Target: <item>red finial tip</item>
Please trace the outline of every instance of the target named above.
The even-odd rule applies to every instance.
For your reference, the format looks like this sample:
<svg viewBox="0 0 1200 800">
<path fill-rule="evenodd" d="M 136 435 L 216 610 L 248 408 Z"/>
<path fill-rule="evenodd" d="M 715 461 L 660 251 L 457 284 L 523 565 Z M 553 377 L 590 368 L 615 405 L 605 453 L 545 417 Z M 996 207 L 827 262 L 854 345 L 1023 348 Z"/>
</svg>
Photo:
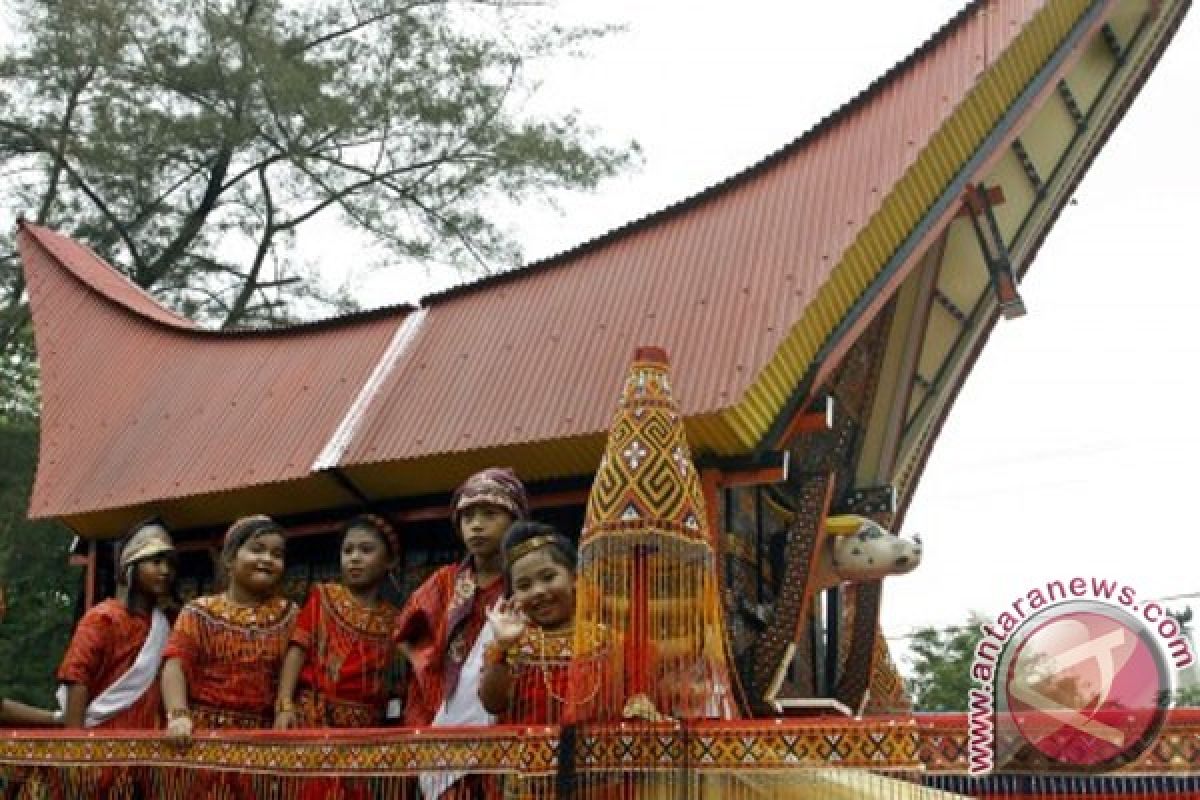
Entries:
<svg viewBox="0 0 1200 800">
<path fill-rule="evenodd" d="M 640 346 L 635 349 L 634 358 L 635 361 L 658 363 L 665 365 L 669 364 L 669 359 L 665 349 L 657 346 Z"/>
</svg>

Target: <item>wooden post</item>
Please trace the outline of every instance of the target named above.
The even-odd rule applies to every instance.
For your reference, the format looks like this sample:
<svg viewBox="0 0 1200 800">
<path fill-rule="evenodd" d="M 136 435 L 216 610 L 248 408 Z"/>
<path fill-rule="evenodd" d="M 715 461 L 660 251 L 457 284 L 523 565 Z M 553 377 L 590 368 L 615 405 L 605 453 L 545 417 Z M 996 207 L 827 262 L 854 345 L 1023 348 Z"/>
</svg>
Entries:
<svg viewBox="0 0 1200 800">
<path fill-rule="evenodd" d="M 85 609 L 90 609 L 97 601 L 97 576 L 98 542 L 93 538 L 88 543 L 85 578 Z"/>
<path fill-rule="evenodd" d="M 700 469 L 700 476 L 701 486 L 706 507 L 706 515 L 709 525 L 714 556 L 719 559 L 723 556 L 724 550 L 722 538 L 724 531 L 723 520 L 719 518 L 718 513 L 720 509 L 719 492 L 723 487 L 723 479 L 722 472 L 718 469 Z"/>
</svg>

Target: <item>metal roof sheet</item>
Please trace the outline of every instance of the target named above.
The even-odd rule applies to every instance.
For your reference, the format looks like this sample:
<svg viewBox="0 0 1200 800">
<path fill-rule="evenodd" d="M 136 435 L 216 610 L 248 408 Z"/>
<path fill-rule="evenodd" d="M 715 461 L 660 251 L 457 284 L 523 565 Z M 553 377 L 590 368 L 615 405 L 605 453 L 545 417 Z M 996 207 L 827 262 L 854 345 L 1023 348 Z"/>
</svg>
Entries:
<svg viewBox="0 0 1200 800">
<path fill-rule="evenodd" d="M 160 308 L 85 249 L 43 229 L 25 225 L 21 241 L 44 367 L 44 436 L 32 514 L 70 516 L 165 499 L 300 479 L 336 464 L 371 496 L 405 496 L 450 488 L 469 470 L 501 458 L 532 479 L 584 473 L 594 466 L 628 359 L 636 345 L 654 344 L 668 349 L 691 442 L 696 452 L 741 453 L 761 442 L 841 326 L 906 238 L 913 234 L 1029 85 L 1084 18 L 1094 27 L 1114 0 L 983 0 L 972 4 L 902 64 L 808 134 L 745 172 L 680 204 L 539 265 L 428 298 L 420 317 L 400 308 L 280 332 L 233 335 L 201 331 Z"/>
<path fill-rule="evenodd" d="M 1013 0 L 971 5 L 902 65 L 809 133 L 746 172 L 680 204 L 545 263 L 427 298 L 430 314 L 409 359 L 384 383 L 345 459 L 348 466 L 600 433 L 607 428 L 616 389 L 635 345 L 650 343 L 665 347 L 671 355 L 682 410 L 688 418 L 708 417 L 708 425 L 689 432 L 698 450 L 728 451 L 750 446 L 756 433 L 715 415 L 743 402 L 757 381 L 773 383 L 769 399 L 750 398 L 753 417 L 772 418 L 803 376 L 798 363 L 812 354 L 798 351 L 781 370 L 766 371 L 803 317 L 814 314 L 821 329 L 830 331 L 875 273 L 863 268 L 824 302 L 817 302 L 831 275 L 948 118 L 1044 3 Z M 914 220 L 925 212 L 926 201 L 905 209 Z M 869 266 L 877 268 L 891 252 L 879 249 Z M 1078 3 L 1062 15 L 1069 21 L 1079 15 Z M 964 141 L 958 164 L 974 149 Z"/>
<path fill-rule="evenodd" d="M 144 503 L 161 499 L 305 477 L 401 322 L 402 314 L 349 321 L 333 328 L 217 337 L 179 320 L 81 246 L 43 228 L 23 224 L 18 241 L 29 284 L 42 377 L 41 455 L 31 502 L 32 516 L 58 515 Z"/>
</svg>

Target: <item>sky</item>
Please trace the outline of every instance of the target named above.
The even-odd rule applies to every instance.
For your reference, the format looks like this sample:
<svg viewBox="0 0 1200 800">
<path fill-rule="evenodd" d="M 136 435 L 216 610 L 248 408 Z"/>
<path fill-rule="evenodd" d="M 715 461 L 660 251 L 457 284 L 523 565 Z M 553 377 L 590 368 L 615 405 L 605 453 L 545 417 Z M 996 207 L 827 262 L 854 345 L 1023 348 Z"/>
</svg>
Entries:
<svg viewBox="0 0 1200 800">
<path fill-rule="evenodd" d="M 1200 35 L 1189 18 L 1129 113 L 1100 155 L 1043 246 L 1021 288 L 1029 314 L 999 324 L 946 423 L 908 513 L 904 530 L 923 534 L 925 559 L 917 571 L 886 583 L 883 622 L 895 649 L 915 627 L 957 625 L 973 610 L 993 617 L 1029 589 L 1055 579 L 1092 576 L 1124 582 L 1144 599 L 1200 593 L 1200 515 L 1188 505 L 1200 439 L 1195 365 L 1200 364 L 1200 273 L 1194 234 L 1200 225 L 1200 159 L 1194 149 L 1200 76 Z M 645 153 L 643 167 L 589 194 L 558 197 L 559 211 L 526 205 L 505 214 L 530 260 L 545 257 L 683 198 L 749 165 L 798 136 L 913 50 L 961 7 L 962 2 L 861 0 L 820 4 L 779 1 L 611 0 L 598 4 L 567 1 L 565 11 L 628 23 L 628 32 L 600 45 L 589 59 L 554 65 L 536 102 L 546 109 L 576 108 L 611 141 L 636 138 Z M 364 280 L 359 295 L 370 306 L 411 298 L 455 280 L 437 272 L 428 278 L 393 272 Z"/>
</svg>

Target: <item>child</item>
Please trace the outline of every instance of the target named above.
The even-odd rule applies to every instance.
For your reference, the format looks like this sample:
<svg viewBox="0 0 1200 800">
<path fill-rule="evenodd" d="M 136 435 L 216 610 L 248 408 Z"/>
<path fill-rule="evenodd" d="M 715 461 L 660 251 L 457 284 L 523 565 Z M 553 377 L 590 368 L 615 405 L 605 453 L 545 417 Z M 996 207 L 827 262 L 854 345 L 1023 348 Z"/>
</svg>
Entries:
<svg viewBox="0 0 1200 800">
<path fill-rule="evenodd" d="M 299 727 L 368 727 L 382 725 L 392 685 L 393 648 L 391 638 L 397 608 L 379 598 L 381 585 L 399 556 L 399 541 L 391 526 L 377 515 L 362 515 L 349 521 L 343 528 L 341 548 L 342 584 L 319 584 L 313 587 L 295 625 L 280 677 L 275 719 L 276 729 Z"/>
<path fill-rule="evenodd" d="M 452 521 L 469 554 L 461 563 L 441 568 L 413 593 L 397 619 L 396 637 L 412 666 L 404 720 L 406 725 L 425 726 L 432 724 L 490 724 L 477 699 L 478 670 L 464 668 L 469 656 L 475 653 L 477 663 L 482 663 L 482 648 L 478 646 L 487 611 L 503 593 L 501 544 L 504 533 L 515 520 L 527 518 L 527 502 L 524 488 L 511 469 L 491 468 L 471 476 L 452 497 Z"/>
<path fill-rule="evenodd" d="M 168 641 L 162 677 L 163 702 L 166 710 L 168 735 L 177 739 L 188 740 L 194 729 L 269 728 L 273 721 L 273 706 L 276 695 L 276 681 L 296 616 L 296 606 L 278 593 L 284 570 L 285 538 L 283 529 L 269 517 L 259 515 L 236 520 L 226 532 L 220 561 L 228 581 L 224 592 L 194 599 L 182 610 Z"/>
<path fill-rule="evenodd" d="M 503 594 L 501 541 L 512 522 L 528 517 L 525 489 L 510 469 L 491 468 L 471 476 L 452 497 L 452 520 L 465 545 L 468 555 L 461 563 L 440 568 L 411 596 L 397 620 L 396 638 L 411 667 L 404 722 L 411 726 L 490 725 L 494 720 L 481 706 L 478 694 L 484 651 L 490 639 L 485 614 Z M 440 771 L 420 775 L 422 795 L 430 800 L 446 797 L 475 797 L 487 794 L 489 782 L 484 776 Z"/>
<path fill-rule="evenodd" d="M 63 711 L 62 723 L 66 728 L 155 729 L 163 727 L 157 676 L 171 626 L 160 606 L 172 598 L 176 553 L 170 534 L 157 518 L 135 524 L 117 549 L 117 596 L 92 606 L 79 621 L 57 674 L 60 683 L 59 701 Z"/>
<path fill-rule="evenodd" d="M 605 695 L 600 682 L 614 679 L 613 649 L 607 646 L 607 639 L 600 630 L 590 633 L 588 652 L 597 653 L 595 663 L 575 666 L 576 686 L 570 687 L 568 678 L 576 642 L 575 615 L 575 577 L 577 553 L 573 544 L 550 526 L 532 522 L 519 522 L 512 526 L 504 540 L 506 579 L 511 597 L 501 601 L 487 614 L 495 637 L 485 655 L 485 670 L 481 680 L 480 699 L 484 707 L 503 723 L 528 724 L 558 724 L 596 719 L 595 698 Z"/>
<path fill-rule="evenodd" d="M 597 720 L 601 717 L 598 699 L 611 696 L 609 681 L 619 675 L 614 659 L 616 651 L 601 628 L 588 632 L 575 627 L 575 576 L 578 555 L 573 544 L 550 526 L 522 521 L 512 526 L 504 540 L 505 578 L 511 596 L 489 611 L 489 625 L 494 631 L 494 641 L 485 653 L 485 668 L 480 687 L 480 702 L 504 724 L 562 724 L 560 753 L 571 753 L 574 730 L 572 723 Z M 559 786 L 554 776 L 525 776 L 517 774 L 504 778 L 504 798 L 544 798 L 576 794 L 601 799 L 633 796 L 619 778 L 604 775 L 579 777 L 573 789 Z M 586 661 L 574 658 L 577 637 L 586 634 L 580 641 L 590 655 Z M 561 775 L 571 774 L 571 756 L 561 756 L 568 760 L 559 767 Z"/>
</svg>

